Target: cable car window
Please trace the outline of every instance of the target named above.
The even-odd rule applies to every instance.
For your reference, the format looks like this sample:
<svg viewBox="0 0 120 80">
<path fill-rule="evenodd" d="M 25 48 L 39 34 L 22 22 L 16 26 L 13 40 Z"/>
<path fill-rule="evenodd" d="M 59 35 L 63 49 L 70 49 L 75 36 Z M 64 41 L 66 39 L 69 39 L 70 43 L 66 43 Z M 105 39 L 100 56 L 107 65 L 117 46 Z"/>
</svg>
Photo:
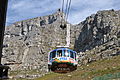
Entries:
<svg viewBox="0 0 120 80">
<path fill-rule="evenodd" d="M 62 57 L 65 57 L 65 52 L 63 50 L 62 55 Z"/>
<path fill-rule="evenodd" d="M 49 57 L 49 61 L 52 57 L 52 53 L 50 53 Z"/>
<path fill-rule="evenodd" d="M 51 52 L 52 54 L 52 58 L 55 58 L 56 54 L 56 51 Z"/>
<path fill-rule="evenodd" d="M 57 53 L 57 57 L 62 57 L 62 50 L 58 50 Z"/>
<path fill-rule="evenodd" d="M 70 57 L 73 58 L 74 58 L 74 54 L 71 50 L 70 52 Z"/>
<path fill-rule="evenodd" d="M 75 61 L 76 59 L 76 52 L 74 52 L 75 56 Z"/>
<path fill-rule="evenodd" d="M 64 57 L 69 57 L 69 51 L 68 50 L 65 50 L 63 51 Z"/>
</svg>

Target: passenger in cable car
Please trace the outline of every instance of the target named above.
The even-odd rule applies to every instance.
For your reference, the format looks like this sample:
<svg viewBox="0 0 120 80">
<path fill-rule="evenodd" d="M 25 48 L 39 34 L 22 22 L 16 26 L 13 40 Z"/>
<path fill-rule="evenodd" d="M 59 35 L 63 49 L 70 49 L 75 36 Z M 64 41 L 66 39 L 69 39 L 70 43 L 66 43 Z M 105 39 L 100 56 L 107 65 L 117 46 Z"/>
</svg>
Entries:
<svg viewBox="0 0 120 80">
<path fill-rule="evenodd" d="M 62 57 L 62 50 L 58 50 L 57 53 L 57 57 Z"/>
</svg>

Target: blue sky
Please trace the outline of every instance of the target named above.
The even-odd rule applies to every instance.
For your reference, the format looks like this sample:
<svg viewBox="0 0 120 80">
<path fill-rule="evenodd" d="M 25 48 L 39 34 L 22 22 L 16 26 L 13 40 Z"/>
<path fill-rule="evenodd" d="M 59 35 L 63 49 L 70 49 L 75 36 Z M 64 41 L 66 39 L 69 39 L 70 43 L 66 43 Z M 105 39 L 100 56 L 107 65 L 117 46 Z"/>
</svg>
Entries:
<svg viewBox="0 0 120 80">
<path fill-rule="evenodd" d="M 62 0 L 7 0 L 9 1 L 8 3 L 7 20 L 7 25 L 9 25 L 15 22 L 23 20 L 32 18 L 42 16 L 48 15 L 56 12 L 58 8 L 61 8 Z M 120 10 L 120 0 L 72 0 L 71 7 L 68 19 L 69 22 L 73 24 L 77 24 L 84 20 L 85 20 L 86 17 L 91 15 L 92 14 L 96 13 L 99 10 L 107 10 L 111 9 Z"/>
</svg>

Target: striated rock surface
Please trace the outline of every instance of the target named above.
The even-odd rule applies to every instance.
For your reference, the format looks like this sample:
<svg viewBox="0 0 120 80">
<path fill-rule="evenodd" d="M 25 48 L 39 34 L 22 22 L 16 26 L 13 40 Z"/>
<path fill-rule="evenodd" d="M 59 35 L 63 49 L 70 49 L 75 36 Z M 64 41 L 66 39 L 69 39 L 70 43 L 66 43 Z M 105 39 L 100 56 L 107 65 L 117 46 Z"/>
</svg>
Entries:
<svg viewBox="0 0 120 80">
<path fill-rule="evenodd" d="M 49 51 L 55 49 L 57 45 L 58 46 L 61 45 L 65 45 L 66 41 L 65 42 L 66 36 L 66 28 L 64 29 L 60 28 L 61 21 L 62 17 L 62 13 L 58 11 L 57 12 L 51 15 L 40 17 L 35 18 L 22 21 L 16 23 L 7 27 L 6 28 L 5 37 L 4 41 L 3 58 L 2 57 L 3 64 L 9 64 L 12 70 L 17 70 L 17 69 L 21 70 L 26 69 L 32 70 L 33 69 L 39 69 L 42 71 L 47 71 L 47 55 Z M 95 14 L 93 14 L 90 16 L 86 18 L 86 20 L 76 25 L 71 25 L 71 31 L 70 29 L 71 35 L 71 41 L 70 48 L 73 49 L 78 52 L 79 56 L 79 61 L 81 64 L 85 64 L 90 62 L 93 61 L 111 57 L 112 56 L 119 55 L 120 53 L 120 11 L 109 10 L 105 10 L 103 11 L 99 11 Z"/>
<path fill-rule="evenodd" d="M 109 10 L 106 10 L 102 11 L 98 11 L 97 13 L 90 16 L 86 18 L 87 19 L 76 26 L 81 27 L 81 29 L 78 37 L 75 42 L 75 50 L 79 53 L 80 57 L 82 55 L 84 56 L 79 58 L 81 62 L 85 59 L 86 63 L 97 60 L 106 58 L 110 58 L 112 56 L 119 55 L 120 53 L 120 11 Z"/>
<path fill-rule="evenodd" d="M 120 11 L 109 10 L 107 11 L 98 11 L 97 13 L 90 16 L 86 18 L 87 19 L 76 26 L 82 27 L 81 28 L 81 32 L 79 34 L 78 38 L 76 39 L 76 43 L 75 47 L 76 51 L 79 51 L 77 52 L 82 51 L 89 50 L 95 48 L 97 46 L 99 46 L 108 42 L 113 41 L 113 44 L 117 46 L 119 46 L 120 44 L 118 39 L 120 38 L 119 36 L 120 34 Z"/>
<path fill-rule="evenodd" d="M 65 28 L 63 31 L 63 29 L 59 27 L 61 23 L 60 21 L 62 17 L 62 13 L 58 11 L 52 15 L 45 16 L 41 17 L 33 18 L 35 19 L 30 19 L 18 22 L 10 26 L 6 27 L 5 37 L 4 41 L 3 58 L 3 64 L 9 64 L 11 65 L 13 70 L 20 69 L 40 69 L 47 66 L 47 55 L 50 50 L 55 49 L 55 47 L 59 45 L 63 45 L 65 42 Z"/>
</svg>

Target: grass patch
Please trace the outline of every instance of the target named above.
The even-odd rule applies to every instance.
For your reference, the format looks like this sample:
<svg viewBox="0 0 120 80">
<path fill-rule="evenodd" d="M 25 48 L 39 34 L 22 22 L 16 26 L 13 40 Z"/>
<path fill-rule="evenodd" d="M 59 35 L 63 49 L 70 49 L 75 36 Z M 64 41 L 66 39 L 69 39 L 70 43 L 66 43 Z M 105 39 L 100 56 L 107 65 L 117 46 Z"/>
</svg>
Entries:
<svg viewBox="0 0 120 80">
<path fill-rule="evenodd" d="M 58 76 L 63 75 L 61 74 L 50 72 L 43 77 L 35 79 L 36 80 L 49 80 L 47 79 L 51 80 L 48 78 L 52 78 L 53 79 L 57 77 Z"/>
<path fill-rule="evenodd" d="M 120 65 L 119 62 L 120 62 L 120 56 L 117 56 L 110 59 L 104 59 L 104 60 L 97 61 L 89 64 L 78 67 L 78 69 L 77 70 L 70 73 L 66 73 L 66 74 L 59 74 L 59 73 L 54 73 L 52 72 L 40 78 L 38 78 L 34 80 L 91 80 L 91 79 L 94 79 L 94 80 L 105 80 L 106 79 L 106 80 L 108 80 L 108 79 L 106 79 L 106 75 L 107 77 L 112 76 L 112 78 L 118 78 L 120 74 Z M 102 76 L 103 78 L 101 79 Z M 96 76 L 98 76 L 97 78 Z M 104 79 L 105 76 L 105 79 Z"/>
<path fill-rule="evenodd" d="M 119 79 L 120 77 L 120 72 L 112 74 L 106 74 L 102 76 L 98 76 L 92 79 L 95 80 L 108 80 Z"/>
</svg>

